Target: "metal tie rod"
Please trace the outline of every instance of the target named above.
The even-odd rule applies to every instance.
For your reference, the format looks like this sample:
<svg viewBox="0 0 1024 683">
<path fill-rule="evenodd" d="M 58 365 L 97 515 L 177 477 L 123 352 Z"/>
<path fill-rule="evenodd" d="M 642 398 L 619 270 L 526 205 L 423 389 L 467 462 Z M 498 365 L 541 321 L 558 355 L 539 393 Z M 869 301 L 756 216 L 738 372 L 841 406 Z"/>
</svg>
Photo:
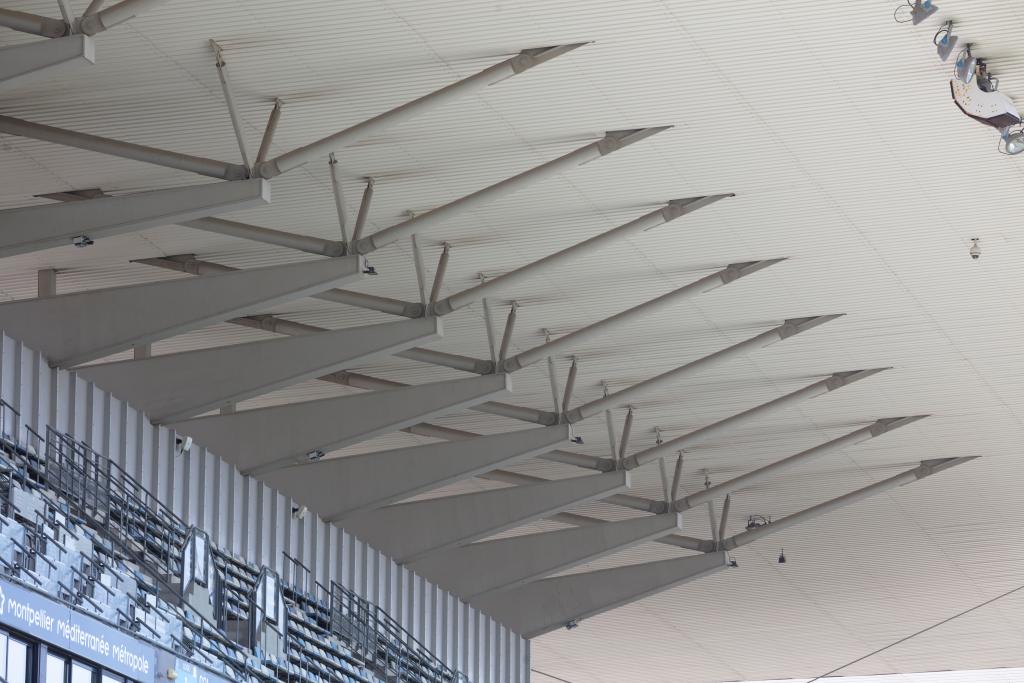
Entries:
<svg viewBox="0 0 1024 683">
<path fill-rule="evenodd" d="M 225 180 L 240 180 L 248 177 L 248 171 L 244 165 L 224 162 L 160 149 L 35 123 L 7 116 L 0 116 L 0 133 L 4 133 L 82 149 L 199 174 Z"/>
<path fill-rule="evenodd" d="M 807 386 L 742 412 L 652 447 L 628 457 L 623 456 L 622 466 L 626 469 L 634 469 L 672 453 L 708 439 L 747 421 L 772 415 L 797 403 L 826 394 L 882 372 L 890 368 L 881 368 L 837 373 Z"/>
<path fill-rule="evenodd" d="M 164 0 L 123 0 L 123 1 L 99 11 L 82 17 L 79 28 L 80 32 L 91 36 L 125 22 L 150 9 L 164 2 Z"/>
<path fill-rule="evenodd" d="M 432 210 L 353 242 L 351 252 L 361 254 L 367 254 L 387 245 L 415 234 L 423 234 L 428 230 L 441 224 L 458 214 L 478 208 L 499 198 L 516 192 L 531 184 L 585 163 L 605 156 L 672 127 L 664 126 L 608 132 L 600 139 L 569 153 Z"/>
<path fill-rule="evenodd" d="M 755 541 L 770 534 L 775 533 L 808 520 L 857 502 L 891 489 L 910 484 L 940 472 L 976 459 L 977 456 L 937 459 L 923 461 L 915 468 L 841 496 L 751 530 L 743 532 L 723 541 L 721 545 L 723 550 L 732 550 Z"/>
<path fill-rule="evenodd" d="M 675 507 L 676 511 L 683 511 L 738 490 L 769 477 L 778 472 L 847 447 L 859 444 L 918 421 L 928 416 L 915 416 L 881 419 L 867 426 L 832 440 L 739 476 L 686 497 L 676 502 Z"/>
<path fill-rule="evenodd" d="M 636 219 L 596 236 L 476 286 L 457 293 L 437 302 L 432 308 L 433 315 L 442 316 L 470 305 L 484 297 L 512 286 L 520 284 L 541 272 L 560 266 L 568 261 L 599 250 L 610 244 L 635 234 L 657 227 L 723 199 L 734 196 L 730 193 L 692 198 L 671 200 L 667 204 Z"/>
<path fill-rule="evenodd" d="M 735 281 L 785 260 L 781 258 L 732 264 L 714 273 L 666 294 L 549 342 L 527 350 L 501 363 L 501 372 L 513 372 L 538 362 L 551 355 L 559 353 L 576 344 L 584 343 L 591 339 L 605 334 L 610 328 L 624 324 L 668 306 Z"/>
<path fill-rule="evenodd" d="M 480 90 L 530 69 L 582 46 L 585 42 L 523 50 L 516 55 L 473 75 L 334 134 L 261 163 L 256 167 L 257 175 L 269 179 L 307 163 L 318 157 L 352 144 L 417 116 L 429 109 Z"/>
<path fill-rule="evenodd" d="M 49 17 L 8 9 L 0 9 L 0 25 L 16 31 L 52 38 L 62 37 L 68 34 L 70 28 L 64 21 Z"/>
</svg>

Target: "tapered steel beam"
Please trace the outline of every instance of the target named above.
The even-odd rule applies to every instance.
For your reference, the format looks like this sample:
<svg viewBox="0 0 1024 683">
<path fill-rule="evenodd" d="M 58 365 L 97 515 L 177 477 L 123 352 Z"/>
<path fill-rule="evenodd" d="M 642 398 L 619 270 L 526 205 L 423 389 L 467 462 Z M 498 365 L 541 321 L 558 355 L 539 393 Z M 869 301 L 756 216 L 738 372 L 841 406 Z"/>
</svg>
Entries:
<svg viewBox="0 0 1024 683">
<path fill-rule="evenodd" d="M 409 318 L 420 318 L 424 310 L 420 304 L 363 293 L 337 289 L 332 289 L 316 294 L 315 298 L 377 311 Z M 212 262 L 198 259 L 192 253 L 158 258 L 140 259 L 134 262 L 195 275 L 207 275 L 234 272 L 235 268 Z M 281 334 L 291 334 L 291 332 L 281 330 Z M 305 332 L 322 331 L 314 328 Z M 481 373 L 490 372 L 490 369 L 482 369 Z"/>
<path fill-rule="evenodd" d="M 478 596 L 471 604 L 525 638 L 532 638 L 571 625 L 588 618 L 725 569 L 729 563 L 724 552 L 707 554 L 613 568 L 540 580 L 515 589 Z"/>
<path fill-rule="evenodd" d="M 308 295 L 360 276 L 359 266 L 355 256 L 239 271 L 202 279 L 180 279 L 81 292 L 0 304 L 0 317 L 4 331 L 43 353 L 52 365 L 67 368 L 101 358 L 136 345 L 142 345 Z"/>
<path fill-rule="evenodd" d="M 599 414 L 603 411 L 628 405 L 643 395 L 670 385 L 680 378 L 690 373 L 711 368 L 749 352 L 771 345 L 843 316 L 840 315 L 827 315 L 786 320 L 783 324 L 741 342 L 619 391 L 609 394 L 571 410 L 566 415 L 567 422 L 574 423 Z"/>
<path fill-rule="evenodd" d="M 676 438 L 661 443 L 628 457 L 622 455 L 624 469 L 633 469 L 700 442 L 704 441 L 752 420 L 769 416 L 804 401 L 840 389 L 889 369 L 889 368 L 872 369 L 837 373 L 795 391 L 749 409 Z"/>
<path fill-rule="evenodd" d="M 921 462 L 917 467 L 831 500 L 827 501 L 780 519 L 774 520 L 769 524 L 746 531 L 724 540 L 721 547 L 725 550 L 732 550 L 806 521 L 889 490 L 912 483 L 950 468 L 978 459 L 974 456 L 926 460 Z"/>
<path fill-rule="evenodd" d="M 401 429 L 425 419 L 451 413 L 485 401 L 508 389 L 506 375 L 490 375 L 407 387 L 397 389 L 280 405 L 171 423 L 173 430 L 191 436 L 215 453 L 236 465 L 245 474 L 260 475 L 286 467 L 317 460 L 333 450 Z"/>
<path fill-rule="evenodd" d="M 656 127 L 608 132 L 603 138 L 562 156 L 424 213 L 352 242 L 353 253 L 367 254 L 387 245 L 415 234 L 424 234 L 429 230 L 441 225 L 455 216 L 478 208 L 499 198 L 513 193 L 541 180 L 551 177 L 579 165 L 605 156 L 665 130 L 670 127 Z"/>
<path fill-rule="evenodd" d="M 57 38 L 68 35 L 69 27 L 64 21 L 57 19 L 9 9 L 0 8 L 0 25 L 21 32 L 42 36 L 48 38 Z"/>
<path fill-rule="evenodd" d="M 318 512 L 325 521 L 337 522 L 366 511 L 389 505 L 505 465 L 518 463 L 569 442 L 567 424 L 478 437 L 464 441 L 435 443 L 324 460 L 316 463 L 283 469 L 263 476 L 267 483 Z"/>
<path fill-rule="evenodd" d="M 675 502 L 676 511 L 683 511 L 746 487 L 756 482 L 761 481 L 779 472 L 803 463 L 832 453 L 847 447 L 859 444 L 925 418 L 926 416 L 911 416 L 877 420 L 872 424 L 812 448 L 808 449 L 784 459 L 736 477 L 717 485 L 705 489 Z"/>
<path fill-rule="evenodd" d="M 64 37 L 30 43 L 0 49 L 0 84 L 23 83 L 32 78 L 49 75 L 48 70 L 60 66 L 78 63 L 95 63 L 95 45 L 90 37 L 79 35 L 72 35 Z"/>
<path fill-rule="evenodd" d="M 91 199 L 79 202 L 11 209 L 0 211 L 0 258 L 51 248 L 71 245 L 75 237 L 86 237 L 95 240 L 186 220 L 190 218 L 262 205 L 270 201 L 270 187 L 266 181 L 256 179 L 215 183 L 150 191 L 120 196 Z"/>
<path fill-rule="evenodd" d="M 322 139 L 257 165 L 257 174 L 265 178 L 271 178 L 305 164 L 317 158 L 355 143 L 415 117 L 430 109 L 480 90 L 546 62 L 581 46 L 586 43 L 577 43 L 524 50 L 514 56 L 473 75 Z"/>
<path fill-rule="evenodd" d="M 486 296 L 492 296 L 511 287 L 525 283 L 540 273 L 563 266 L 575 259 L 602 249 L 618 241 L 669 222 L 732 195 L 713 195 L 695 198 L 672 200 L 664 206 L 620 226 L 500 276 L 487 280 L 479 285 L 459 292 L 437 302 L 432 308 L 434 315 L 444 315 L 470 305 Z"/>
<path fill-rule="evenodd" d="M 79 30 L 86 35 L 93 35 L 118 25 L 158 5 L 166 0 L 121 0 L 123 1 L 89 15 L 83 16 L 80 22 Z"/>
<path fill-rule="evenodd" d="M 413 571 L 467 601 L 471 601 L 482 594 L 513 589 L 528 583 L 672 533 L 681 527 L 681 517 L 676 514 L 666 514 L 525 535 L 470 544 L 424 558 L 408 565 Z"/>
<path fill-rule="evenodd" d="M 767 260 L 733 264 L 687 285 L 603 320 L 504 360 L 501 364 L 501 369 L 506 372 L 513 372 L 528 366 L 607 333 L 610 329 L 631 323 L 640 318 L 720 286 L 726 285 L 778 263 L 785 259 L 772 259 Z"/>
<path fill-rule="evenodd" d="M 160 149 L 35 123 L 7 116 L 0 116 L 0 133 L 4 133 L 58 144 L 195 173 L 224 180 L 240 180 L 248 177 L 248 171 L 244 166 Z"/>
<path fill-rule="evenodd" d="M 628 487 L 628 473 L 617 472 L 545 482 L 541 484 L 513 487 L 393 505 L 346 518 L 343 523 L 344 528 L 400 563 L 407 564 L 432 554 L 475 541 L 562 511 L 574 505 L 597 499 Z"/>
<path fill-rule="evenodd" d="M 385 357 L 420 342 L 436 338 L 441 334 L 439 319 L 429 318 L 328 331 L 297 337 L 288 337 L 158 356 L 139 361 L 125 361 L 87 366 L 78 371 L 80 375 L 145 411 L 154 424 L 177 421 L 329 373 Z"/>
</svg>

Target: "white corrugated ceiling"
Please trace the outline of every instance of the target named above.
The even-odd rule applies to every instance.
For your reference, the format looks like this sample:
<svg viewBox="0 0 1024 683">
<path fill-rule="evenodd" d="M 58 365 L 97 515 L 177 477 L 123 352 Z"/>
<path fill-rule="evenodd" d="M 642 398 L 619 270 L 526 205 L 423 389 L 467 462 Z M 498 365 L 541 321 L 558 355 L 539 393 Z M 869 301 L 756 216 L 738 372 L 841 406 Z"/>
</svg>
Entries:
<svg viewBox="0 0 1024 683">
<path fill-rule="evenodd" d="M 251 150 L 255 150 L 274 96 L 286 102 L 274 152 L 287 151 L 479 70 L 522 48 L 586 40 L 594 44 L 339 153 L 349 205 L 357 206 L 363 175 L 379 178 L 371 225 L 379 229 L 563 153 L 610 129 L 672 124 L 673 130 L 451 222 L 423 238 L 431 262 L 447 240 L 454 248 L 445 290 L 451 293 L 615 226 L 675 197 L 734 191 L 737 197 L 549 274 L 513 294 L 522 307 L 514 347 L 526 349 L 543 341 L 542 327 L 562 334 L 668 291 L 730 262 L 786 256 L 787 262 L 575 350 L 581 365 L 576 402 L 598 398 L 602 379 L 617 389 L 716 350 L 791 317 L 846 312 L 840 320 L 645 398 L 637 407 L 634 449 L 653 445 L 655 425 L 672 437 L 760 403 L 835 371 L 891 365 L 896 369 L 717 439 L 687 455 L 685 489 L 701 488 L 704 469 L 715 482 L 827 440 L 881 417 L 926 413 L 932 418 L 734 495 L 731 534 L 741 530 L 748 514 L 782 516 L 895 473 L 927 458 L 979 455 L 982 459 L 738 550 L 739 568 L 642 601 L 534 642 L 533 667 L 576 683 L 648 680 L 702 682 L 814 676 L 1014 586 L 1024 572 L 1021 441 L 1024 436 L 1024 317 L 1017 218 L 1024 210 L 1021 161 L 996 154 L 996 133 L 962 117 L 949 99 L 948 67 L 939 63 L 929 42 L 937 20 L 917 28 L 892 22 L 896 1 L 830 3 L 802 0 L 726 3 L 698 0 L 365 1 L 177 0 L 97 37 L 97 64 L 0 92 L 3 114 L 193 154 L 235 160 L 237 152 L 207 41 L 214 37 L 224 48 Z M 102 241 L 86 251 L 66 247 L 4 260 L 0 290 L 5 299 L 34 296 L 36 269 L 58 267 L 61 292 L 175 276 L 129 260 L 184 253 L 242 268 L 304 258 L 302 254 L 171 225 Z M 200 182 L 189 174 L 9 136 L 0 136 L 0 207 L 29 205 L 36 194 L 92 187 L 127 192 Z M 1006 667 L 1022 663 L 1024 599 L 999 602 L 843 671 L 845 675 Z M 1007 95 L 1024 94 L 1024 54 L 1019 50 L 1020 3 L 947 0 L 941 9 L 991 62 Z M 325 160 L 273 180 L 273 204 L 231 218 L 335 240 L 337 229 Z M 408 242 L 371 256 L 379 274 L 358 288 L 411 301 L 417 292 Z M 333 328 L 384 320 L 383 315 L 305 299 L 277 310 L 295 320 Z M 486 356 L 482 311 L 477 305 L 446 318 L 446 337 L 432 346 L 455 353 Z M 261 333 L 224 325 L 159 343 L 158 352 L 254 339 Z M 412 383 L 459 376 L 457 372 L 397 359 L 359 371 Z M 516 374 L 514 402 L 548 410 L 551 397 L 543 365 Z M 523 425 L 472 412 L 440 420 L 448 426 L 492 432 Z M 338 394 L 343 388 L 310 381 L 251 404 Z M 603 566 L 676 556 L 672 548 L 649 543 L 598 563 Z M 584 453 L 608 455 L 603 420 L 583 423 Z M 656 465 L 634 476 L 634 494 L 660 496 Z M 565 466 L 535 461 L 517 469 L 546 477 L 579 473 Z M 706 515 L 698 509 L 685 517 L 688 535 L 709 536 Z M 56 16 L 56 2 L 17 1 L 7 7 Z M 585 511 L 611 519 L 629 513 L 594 503 Z M 981 261 L 966 256 L 970 237 L 982 237 Z M 414 436 L 396 434 L 369 446 L 414 443 Z M 2 46 L 33 39 L 3 30 Z M 775 563 L 781 546 L 790 562 Z"/>
</svg>

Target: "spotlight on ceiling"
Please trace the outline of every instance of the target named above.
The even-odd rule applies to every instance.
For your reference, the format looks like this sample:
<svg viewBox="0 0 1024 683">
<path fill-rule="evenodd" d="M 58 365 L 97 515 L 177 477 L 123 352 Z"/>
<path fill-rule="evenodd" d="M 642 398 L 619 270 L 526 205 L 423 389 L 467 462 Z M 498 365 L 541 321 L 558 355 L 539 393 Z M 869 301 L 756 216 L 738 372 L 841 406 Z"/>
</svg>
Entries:
<svg viewBox="0 0 1024 683">
<path fill-rule="evenodd" d="M 936 46 L 937 53 L 942 61 L 947 61 L 956 45 L 958 41 L 958 37 L 952 33 L 953 24 L 952 20 L 949 20 L 934 34 L 933 41 Z"/>
<path fill-rule="evenodd" d="M 781 549 L 778 558 L 778 563 L 780 564 L 784 564 L 788 561 L 784 553 L 784 549 Z"/>
<path fill-rule="evenodd" d="M 933 15 L 938 11 L 939 7 L 930 0 L 915 0 L 911 12 L 911 20 L 914 25 L 918 25 Z"/>
<path fill-rule="evenodd" d="M 971 50 L 971 45 L 967 43 L 967 46 L 959 53 L 954 70 L 955 77 L 963 83 L 969 83 L 973 80 L 976 71 L 977 61 L 972 55 Z"/>
<path fill-rule="evenodd" d="M 1007 154 L 1012 155 L 1016 155 L 1024 152 L 1024 131 L 1019 131 L 1012 133 L 1005 133 L 1003 139 L 1003 151 Z"/>
</svg>

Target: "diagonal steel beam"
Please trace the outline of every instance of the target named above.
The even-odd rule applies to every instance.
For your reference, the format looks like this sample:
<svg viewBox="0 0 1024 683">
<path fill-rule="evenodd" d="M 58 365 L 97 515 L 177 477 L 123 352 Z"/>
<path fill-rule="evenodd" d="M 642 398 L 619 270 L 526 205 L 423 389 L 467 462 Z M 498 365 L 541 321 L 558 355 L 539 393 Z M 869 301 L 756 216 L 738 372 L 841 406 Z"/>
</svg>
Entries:
<svg viewBox="0 0 1024 683">
<path fill-rule="evenodd" d="M 622 239 L 659 226 L 733 195 L 712 195 L 703 197 L 673 200 L 661 207 L 627 223 L 505 274 L 488 280 L 477 286 L 457 293 L 435 303 L 432 307 L 433 314 L 442 316 L 470 305 L 483 298 L 524 282 L 540 273 L 563 265 L 572 259 L 594 252 Z"/>
<path fill-rule="evenodd" d="M 732 264 L 718 271 L 661 296 L 549 342 L 527 350 L 505 360 L 501 365 L 502 372 L 513 372 L 543 360 L 552 355 L 563 352 L 575 345 L 603 335 L 610 329 L 630 323 L 637 319 L 721 286 L 726 285 L 778 263 L 786 259 L 771 259 L 765 260 Z"/>
<path fill-rule="evenodd" d="M 339 289 L 332 289 L 318 294 L 313 298 L 359 307 L 408 318 L 422 318 L 422 304 L 404 301 L 370 294 Z M 208 261 L 197 259 L 192 253 L 172 256 L 135 260 L 134 262 L 184 273 L 203 276 L 234 271 L 235 268 Z M 481 369 L 481 373 L 490 372 L 493 368 Z M 282 334 L 292 333 L 281 329 Z"/>
<path fill-rule="evenodd" d="M 194 437 L 197 441 L 239 467 L 243 473 L 255 476 L 314 460 L 333 450 L 396 431 L 425 419 L 448 414 L 485 401 L 508 390 L 507 375 L 489 375 L 403 387 L 395 389 L 264 407 L 222 415 L 213 415 L 172 423 L 170 428 Z"/>
<path fill-rule="evenodd" d="M 576 43 L 523 50 L 516 55 L 475 74 L 334 134 L 259 164 L 256 173 L 265 178 L 271 178 L 310 162 L 314 159 L 355 143 L 415 117 L 432 108 L 478 91 L 544 63 L 584 45 L 586 43 Z"/>
<path fill-rule="evenodd" d="M 425 493 L 468 478 L 499 466 L 519 463 L 569 441 L 567 424 L 476 437 L 458 442 L 442 442 L 328 459 L 312 464 L 287 468 L 263 476 L 267 483 L 318 512 L 325 521 L 333 522 Z"/>
<path fill-rule="evenodd" d="M 525 638 L 534 638 L 561 628 L 576 625 L 580 621 L 722 570 L 728 566 L 728 559 L 724 552 L 713 553 L 624 566 L 539 580 L 512 590 L 486 594 L 473 600 L 471 604 Z"/>
<path fill-rule="evenodd" d="M 243 165 L 224 162 L 206 158 L 188 155 L 156 148 L 39 124 L 7 116 L 0 116 L 0 133 L 34 139 L 162 166 L 225 180 L 240 180 L 248 177 L 248 171 Z"/>
<path fill-rule="evenodd" d="M 889 369 L 889 368 L 873 369 L 836 373 L 826 378 L 777 398 L 678 437 L 651 447 L 628 457 L 623 457 L 622 468 L 632 469 L 654 461 L 726 431 L 751 420 L 769 416 L 803 401 L 840 389 Z"/>
<path fill-rule="evenodd" d="M 615 152 L 670 128 L 666 126 L 608 132 L 600 139 L 562 156 L 448 203 L 442 206 L 381 230 L 370 236 L 352 242 L 351 249 L 354 253 L 367 254 L 387 245 L 415 234 L 421 234 L 442 224 L 457 215 L 475 209 L 502 197 L 520 190 L 531 184 Z"/>
<path fill-rule="evenodd" d="M 923 460 L 917 467 L 844 495 L 774 521 L 764 526 L 746 531 L 724 540 L 722 544 L 722 550 L 732 550 L 811 519 L 821 516 L 835 510 L 860 501 L 886 491 L 912 483 L 953 467 L 975 460 L 978 456 Z"/>
<path fill-rule="evenodd" d="M 674 508 L 679 512 L 713 500 L 767 478 L 776 473 L 811 460 L 827 455 L 844 448 L 862 443 L 923 419 L 928 416 L 911 416 L 877 420 L 872 424 L 832 440 L 739 476 L 686 497 L 676 502 Z"/>
<path fill-rule="evenodd" d="M 204 184 L 90 199 L 81 202 L 27 207 L 0 211 L 0 258 L 61 246 L 69 246 L 77 236 L 95 240 L 173 223 L 180 220 L 262 205 L 270 201 L 270 185 L 265 181 L 257 179 Z"/>
<path fill-rule="evenodd" d="M 9 9 L 0 8 L 0 25 L 17 31 L 42 36 L 48 38 L 58 38 L 68 35 L 69 27 L 64 21 L 57 19 Z"/>
<path fill-rule="evenodd" d="M 614 472 L 549 481 L 535 485 L 511 487 L 404 503 L 381 508 L 345 519 L 342 526 L 400 563 L 406 563 L 496 534 L 560 512 L 578 504 L 602 498 L 629 485 L 628 472 Z"/>
<path fill-rule="evenodd" d="M 358 278 L 360 273 L 355 256 L 243 270 L 212 277 L 203 281 L 181 278 L 127 286 L 82 291 L 50 297 L 17 301 L 0 304 L 0 315 L 5 331 L 37 349 L 55 366 L 69 368 L 136 346 L 145 344 L 239 316 L 263 306 L 271 306 L 306 296 L 340 283 Z M 73 330 L 75 334 L 57 334 L 58 330 Z"/>
<path fill-rule="evenodd" d="M 473 543 L 411 563 L 409 568 L 468 602 L 482 594 L 513 589 L 528 583 L 667 535 L 680 528 L 681 516 L 677 514 L 665 514 L 584 526 Z"/>
<path fill-rule="evenodd" d="M 155 356 L 150 358 L 92 365 L 79 369 L 78 374 L 143 410 L 154 424 L 174 422 L 345 368 L 374 361 L 425 340 L 435 339 L 441 335 L 440 321 L 435 317 L 366 326 L 345 328 L 296 337 L 285 337 Z"/>
<path fill-rule="evenodd" d="M 91 38 L 79 34 L 43 41 L 39 41 L 0 49 L 0 84 L 21 83 L 44 74 L 50 69 L 69 64 L 82 63 L 95 64 L 95 46 Z"/>
</svg>

